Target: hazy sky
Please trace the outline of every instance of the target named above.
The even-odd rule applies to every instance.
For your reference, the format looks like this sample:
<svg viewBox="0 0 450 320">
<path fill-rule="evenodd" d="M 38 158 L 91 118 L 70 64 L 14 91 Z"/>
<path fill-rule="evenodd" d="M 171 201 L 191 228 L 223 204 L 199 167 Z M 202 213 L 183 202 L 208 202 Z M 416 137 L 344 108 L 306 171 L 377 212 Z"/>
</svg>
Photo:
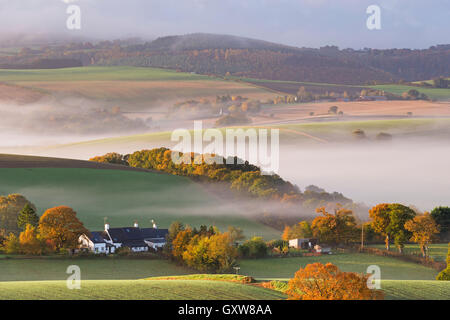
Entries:
<svg viewBox="0 0 450 320">
<path fill-rule="evenodd" d="M 229 34 L 261 39 L 295 46 L 318 47 L 326 45 L 337 45 L 342 48 L 346 47 L 359 48 L 367 47 L 382 48 L 401 47 L 424 48 L 437 44 L 450 43 L 450 0 L 242 0 L 63 0 L 0 0 L 0 34 L 25 33 L 62 33 L 99 38 L 116 38 L 135 35 L 148 38 L 165 35 L 201 32 Z M 66 23 L 68 15 L 65 11 L 70 4 L 78 5 L 81 10 L 81 30 L 67 30 Z M 378 5 L 381 9 L 381 30 L 368 30 L 366 26 L 367 17 L 366 10 L 369 5 Z"/>
</svg>

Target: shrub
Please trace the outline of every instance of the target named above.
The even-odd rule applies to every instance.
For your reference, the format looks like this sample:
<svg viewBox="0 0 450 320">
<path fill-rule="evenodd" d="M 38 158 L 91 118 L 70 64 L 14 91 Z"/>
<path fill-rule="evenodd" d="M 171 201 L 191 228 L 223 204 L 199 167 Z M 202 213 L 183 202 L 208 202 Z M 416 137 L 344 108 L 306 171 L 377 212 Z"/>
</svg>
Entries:
<svg viewBox="0 0 450 320">
<path fill-rule="evenodd" d="M 261 237 L 253 237 L 252 239 L 248 240 L 238 247 L 238 252 L 241 257 L 255 258 L 259 258 L 264 257 L 267 255 L 268 248 L 266 244 Z"/>
<path fill-rule="evenodd" d="M 365 139 L 366 137 L 366 136 L 365 132 L 361 129 L 357 129 L 352 132 L 352 133 L 355 138 L 360 139 Z"/>
<path fill-rule="evenodd" d="M 437 277 L 436 278 L 437 280 L 441 280 L 450 281 L 450 242 L 449 244 L 449 248 L 446 261 L 447 263 L 447 268 L 439 273 Z"/>
</svg>

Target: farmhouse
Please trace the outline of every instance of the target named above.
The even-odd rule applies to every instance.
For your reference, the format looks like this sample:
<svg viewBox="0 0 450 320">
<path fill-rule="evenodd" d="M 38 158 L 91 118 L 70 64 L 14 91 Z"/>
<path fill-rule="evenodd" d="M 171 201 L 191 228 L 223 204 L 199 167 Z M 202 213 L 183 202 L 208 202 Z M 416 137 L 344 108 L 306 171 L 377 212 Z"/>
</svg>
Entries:
<svg viewBox="0 0 450 320">
<path fill-rule="evenodd" d="M 168 229 L 158 229 L 155 223 L 152 228 L 140 228 L 136 222 L 133 227 L 110 228 L 109 224 L 105 224 L 105 227 L 103 231 L 92 231 L 89 235 L 83 234 L 79 239 L 80 249 L 88 250 L 99 255 L 100 253 L 107 254 L 114 253 L 118 249 L 122 247 L 128 247 L 133 252 L 146 252 L 151 248 L 155 250 L 164 246 L 166 242 L 165 238 L 168 232 Z"/>
<path fill-rule="evenodd" d="M 317 239 L 314 239 L 307 238 L 303 239 L 293 239 L 289 240 L 289 247 L 292 247 L 298 249 L 312 249 L 317 243 Z"/>
</svg>

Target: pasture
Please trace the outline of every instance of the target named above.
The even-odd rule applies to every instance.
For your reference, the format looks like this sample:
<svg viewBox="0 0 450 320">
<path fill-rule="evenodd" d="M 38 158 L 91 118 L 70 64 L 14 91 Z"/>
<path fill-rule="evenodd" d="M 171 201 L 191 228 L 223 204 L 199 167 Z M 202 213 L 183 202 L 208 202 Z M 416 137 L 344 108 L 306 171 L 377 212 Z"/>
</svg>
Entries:
<svg viewBox="0 0 450 320">
<path fill-rule="evenodd" d="M 155 280 L 151 281 L 143 280 L 88 280 L 82 282 L 80 290 L 69 290 L 66 285 L 66 281 L 44 281 L 22 282 L 0 282 L 0 300 L 38 300 L 42 299 L 61 300 L 99 300 L 103 299 L 114 300 L 196 300 L 274 300 L 285 299 L 285 295 L 276 291 L 259 287 L 229 282 L 198 280 Z"/>
<path fill-rule="evenodd" d="M 215 225 L 224 231 L 229 226 L 234 226 L 242 228 L 248 236 L 259 235 L 268 240 L 280 237 L 280 232 L 259 223 L 244 215 L 231 204 L 223 202 L 212 193 L 208 192 L 200 185 L 186 178 L 167 174 L 126 170 L 103 170 L 83 168 L 0 168 L 0 194 L 5 195 L 13 193 L 21 193 L 36 205 L 40 215 L 48 208 L 63 205 L 71 206 L 76 212 L 79 218 L 91 231 L 102 230 L 105 216 L 112 227 L 132 226 L 135 220 L 143 227 L 151 226 L 150 220 L 154 219 L 160 228 L 168 228 L 173 221 L 177 220 L 192 226 L 198 226 L 202 224 Z"/>
<path fill-rule="evenodd" d="M 286 299 L 285 295 L 279 292 L 261 288 L 257 286 L 237 283 L 245 281 L 245 277 L 233 275 L 213 275 L 195 274 L 190 270 L 165 260 L 153 259 L 136 259 L 115 257 L 71 258 L 52 257 L 28 259 L 11 258 L 6 260 L 4 255 L 0 260 L 0 299 L 164 299 L 226 299 L 230 300 L 241 299 Z M 241 268 L 240 274 L 255 277 L 260 281 L 276 280 L 288 281 L 299 268 L 307 264 L 316 262 L 337 264 L 342 271 L 365 272 L 369 265 L 378 265 L 381 269 L 381 289 L 385 291 L 386 299 L 448 299 L 450 292 L 450 282 L 432 280 L 437 272 L 432 269 L 396 259 L 365 254 L 336 254 L 331 256 L 243 260 L 238 262 Z M 78 265 L 81 270 L 81 290 L 68 290 L 66 286 L 66 270 L 69 265 Z"/>
<path fill-rule="evenodd" d="M 44 258 L 26 259 L 20 258 L 0 259 L 0 268 L 2 272 L 0 276 L 0 281 L 31 281 L 62 280 L 67 279 L 66 270 L 69 265 L 80 265 L 83 280 L 116 280 L 139 279 L 153 277 L 168 277 L 195 274 L 192 270 L 178 266 L 166 260 L 154 259 L 138 259 L 111 257 L 79 258 L 67 259 L 59 257 L 48 257 Z M 342 271 L 366 273 L 368 265 L 378 265 L 381 270 L 381 279 L 386 280 L 434 280 L 438 272 L 433 269 L 413 263 L 392 258 L 365 254 L 334 254 L 325 256 L 309 257 L 250 259 L 238 260 L 237 264 L 241 267 L 239 274 L 252 277 L 258 280 L 290 280 L 299 268 L 315 262 L 326 263 L 330 262 L 338 266 Z"/>
<path fill-rule="evenodd" d="M 449 247 L 448 243 L 437 243 L 435 244 L 431 244 L 429 247 L 429 256 L 437 261 L 445 261 L 446 259 Z M 406 244 L 404 248 L 404 253 L 407 254 L 412 254 L 421 255 L 421 253 L 420 248 L 418 244 Z M 385 249 L 385 246 L 382 244 L 378 245 L 371 245 L 371 247 L 374 247 L 380 249 Z"/>
<path fill-rule="evenodd" d="M 188 269 L 172 263 L 167 260 L 155 259 L 139 259 L 112 257 L 76 258 L 50 257 L 25 259 L 10 255 L 11 259 L 0 258 L 0 283 L 11 281 L 48 281 L 65 280 L 69 276 L 65 273 L 69 265 L 79 265 L 81 272 L 81 278 L 84 280 L 136 280 L 151 277 L 185 275 L 193 272 Z"/>
<path fill-rule="evenodd" d="M 135 67 L 86 67 L 55 69 L 21 70 L 14 70 L 0 69 L 0 81 L 21 89 L 15 96 L 16 100 L 23 101 L 27 96 L 29 103 L 31 92 L 45 93 L 47 96 L 72 97 L 91 99 L 103 104 L 122 107 L 121 109 L 128 112 L 137 111 L 146 111 L 150 108 L 160 108 L 165 109 L 177 101 L 205 98 L 215 99 L 217 95 L 241 95 L 256 98 L 266 98 L 274 95 L 266 90 L 247 84 L 225 81 L 212 77 L 163 69 Z M 0 91 L 0 100 L 11 98 L 7 91 Z M 39 96 L 34 99 L 38 101 Z"/>
<path fill-rule="evenodd" d="M 414 89 L 422 93 L 426 94 L 429 98 L 439 100 L 446 101 L 450 100 L 450 89 L 438 88 L 428 88 L 412 86 L 393 84 L 385 84 L 387 85 L 382 85 L 368 86 L 371 88 L 379 90 L 383 90 L 397 95 L 401 95 L 404 92 Z"/>
<path fill-rule="evenodd" d="M 367 143 L 374 140 L 377 134 L 384 132 L 392 134 L 395 141 L 399 138 L 430 137 L 450 137 L 450 118 L 433 119 L 429 118 L 414 118 L 409 119 L 368 120 L 358 121 L 339 121 L 307 122 L 278 123 L 273 122 L 259 125 L 255 124 L 251 126 L 244 126 L 243 129 L 257 128 L 280 128 L 280 144 L 319 145 L 326 143 L 355 142 L 356 140 L 352 133 L 355 129 L 363 129 L 369 138 L 361 142 Z M 99 155 L 114 151 L 126 154 L 138 150 L 155 148 L 165 146 L 169 148 L 177 144 L 171 141 L 171 132 L 165 131 L 115 137 L 83 141 L 73 143 L 41 147 L 27 148 L 5 149 L 5 152 L 24 153 L 30 153 L 48 156 L 59 156 L 80 159 L 88 159 L 95 155 Z"/>
<path fill-rule="evenodd" d="M 335 254 L 316 257 L 300 257 L 273 259 L 265 259 L 243 260 L 239 262 L 240 269 L 240 273 L 256 278 L 258 280 L 287 280 L 293 277 L 294 273 L 301 267 L 305 267 L 308 264 L 318 262 L 325 264 L 329 262 L 334 264 L 339 267 L 342 271 L 366 273 L 369 266 L 376 265 L 380 267 L 381 273 L 381 279 L 386 280 L 434 280 L 438 272 L 430 268 L 418 264 L 402 261 L 397 259 L 366 254 Z"/>
<path fill-rule="evenodd" d="M 398 281 L 400 280 L 382 280 L 381 287 L 385 294 L 385 299 L 394 300 L 450 300 L 450 281 L 414 280 Z"/>
</svg>

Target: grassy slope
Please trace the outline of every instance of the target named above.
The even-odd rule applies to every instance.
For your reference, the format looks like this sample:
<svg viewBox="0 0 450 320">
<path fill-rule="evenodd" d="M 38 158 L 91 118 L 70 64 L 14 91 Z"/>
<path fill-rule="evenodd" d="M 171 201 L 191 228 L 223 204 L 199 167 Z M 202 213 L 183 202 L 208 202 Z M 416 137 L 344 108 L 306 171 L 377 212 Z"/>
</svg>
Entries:
<svg viewBox="0 0 450 320">
<path fill-rule="evenodd" d="M 126 67 L 81 67 L 73 68 L 51 69 L 20 70 L 14 69 L 0 69 L 0 81 L 16 82 L 29 81 L 100 81 L 104 80 L 109 81 L 117 80 L 122 81 L 150 81 L 155 80 L 159 81 L 180 80 L 196 80 L 213 79 L 206 76 L 186 73 L 182 73 L 171 70 L 152 68 Z"/>
<path fill-rule="evenodd" d="M 255 287 L 246 285 L 234 286 L 230 283 L 222 281 L 204 281 L 204 275 L 183 276 L 179 278 L 173 276 L 190 274 L 189 270 L 164 260 L 121 259 L 101 258 L 99 259 L 0 259 L 0 299 L 153 299 L 227 299 L 279 299 L 285 296 L 271 291 L 254 290 Z M 450 290 L 450 282 L 433 281 L 436 272 L 432 269 L 390 258 L 367 255 L 342 254 L 322 257 L 246 260 L 240 262 L 241 273 L 259 278 L 288 280 L 300 266 L 315 262 L 332 262 L 345 271 L 364 272 L 368 265 L 374 264 L 381 267 L 382 287 L 385 291 L 387 299 L 448 299 Z M 76 264 L 81 268 L 82 290 L 67 290 L 65 284 L 67 266 Z M 150 281 L 137 280 L 147 277 L 169 277 L 175 280 L 168 280 L 155 278 Z M 212 275 L 211 280 L 217 276 Z"/>
<path fill-rule="evenodd" d="M 385 292 L 385 299 L 402 300 L 450 300 L 450 281 L 438 281 L 416 280 L 401 281 L 395 280 L 382 280 L 381 287 Z"/>
<path fill-rule="evenodd" d="M 69 265 L 79 265 L 81 272 L 81 278 L 84 280 L 135 280 L 149 277 L 183 275 L 193 273 L 190 270 L 172 263 L 166 260 L 154 259 L 143 259 L 97 258 L 91 259 L 71 259 L 47 258 L 45 259 L 0 259 L 0 283 L 4 281 L 32 281 L 65 280 L 69 276 L 65 273 Z"/>
<path fill-rule="evenodd" d="M 419 119 L 374 120 L 370 121 L 347 121 L 306 123 L 275 125 L 267 126 L 269 128 L 280 128 L 280 142 L 283 143 L 289 140 L 294 139 L 299 142 L 303 141 L 312 142 L 316 141 L 310 138 L 296 134 L 291 130 L 307 133 L 319 138 L 326 139 L 331 142 L 343 139 L 353 139 L 351 132 L 356 129 L 361 129 L 365 131 L 369 134 L 375 135 L 382 131 L 388 132 L 396 135 L 425 134 L 429 134 L 438 129 L 443 128 L 447 130 L 450 124 L 450 119 L 445 118 L 441 119 Z M 88 148 L 103 148 L 107 149 L 124 147 L 133 145 L 137 148 L 142 148 L 149 145 L 164 145 L 168 146 L 176 144 L 170 141 L 171 132 L 160 132 L 156 133 L 141 134 L 94 140 L 49 147 L 44 149 L 49 151 L 56 150 L 71 152 Z M 241 127 L 245 129 L 252 127 Z"/>
<path fill-rule="evenodd" d="M 259 279 L 279 279 L 286 280 L 293 277 L 294 274 L 299 268 L 311 263 L 317 262 L 326 263 L 330 262 L 338 266 L 341 270 L 362 273 L 366 273 L 368 265 L 376 265 L 380 267 L 382 279 L 391 280 L 433 280 L 437 274 L 435 270 L 416 264 L 402 261 L 397 259 L 366 254 L 337 254 L 327 256 L 272 259 L 244 260 L 240 262 L 240 273 Z"/>
<path fill-rule="evenodd" d="M 83 97 L 117 105 L 127 111 L 146 110 L 150 107 L 159 107 L 171 104 L 175 101 L 205 97 L 214 98 L 218 95 L 231 94 L 255 97 L 267 97 L 268 91 L 247 84 L 221 80 L 213 77 L 173 71 L 165 69 L 130 67 L 125 66 L 117 67 L 90 67 L 28 70 L 0 69 L 0 82 L 5 82 L 9 84 L 51 95 L 77 97 Z"/>
<path fill-rule="evenodd" d="M 447 256 L 448 250 L 449 247 L 447 243 L 443 243 L 441 244 L 431 244 L 429 247 L 429 253 L 431 257 L 438 261 L 445 261 Z M 404 252 L 408 254 L 421 254 L 420 248 L 418 244 L 406 244 L 404 248 Z M 385 247 L 382 243 L 378 245 L 371 245 L 374 247 L 381 249 L 385 249 Z"/>
<path fill-rule="evenodd" d="M 450 100 L 450 89 L 430 88 L 424 88 L 413 86 L 402 85 L 392 84 L 386 84 L 388 85 L 383 85 L 369 86 L 372 88 L 380 90 L 384 90 L 393 94 L 400 95 L 404 92 L 413 89 L 425 94 L 430 98 L 440 100 Z"/>
<path fill-rule="evenodd" d="M 230 225 L 241 227 L 249 236 L 260 235 L 268 239 L 279 238 L 279 232 L 255 222 L 242 216 L 234 209 L 217 206 L 217 200 L 195 183 L 191 182 L 188 178 L 156 173 L 113 170 L 80 169 L 64 168 L 0 168 L 0 194 L 21 193 L 36 205 L 40 214 L 48 208 L 60 205 L 67 205 L 75 209 L 79 217 L 90 230 L 103 228 L 103 218 L 108 216 L 108 221 L 112 227 L 129 226 L 136 220 L 143 226 L 150 226 L 150 220 L 155 219 L 159 226 L 167 228 L 175 219 L 194 226 L 202 224 L 215 225 L 222 229 L 226 229 Z"/>
<path fill-rule="evenodd" d="M 117 280 L 113 281 L 82 281 L 80 290 L 69 290 L 66 285 L 66 281 L 24 282 L 6 282 L 0 283 L 0 300 L 5 299 L 91 299 L 117 299 L 174 300 L 194 299 L 205 300 L 266 300 L 283 299 L 286 297 L 281 293 L 271 290 L 253 286 L 227 282 L 196 280 L 156 280 L 152 281 L 142 280 L 126 281 Z"/>
<path fill-rule="evenodd" d="M 14 281 L 63 280 L 67 278 L 65 272 L 68 266 L 74 264 L 80 266 L 83 279 L 89 280 L 126 279 L 136 279 L 152 277 L 182 275 L 194 273 L 188 269 L 183 268 L 164 260 L 98 258 L 92 259 L 50 259 L 0 259 L 0 281 Z M 414 263 L 404 262 L 397 259 L 364 254 L 338 254 L 329 256 L 313 257 L 279 258 L 242 260 L 238 262 L 240 268 L 240 274 L 253 277 L 257 279 L 276 279 L 289 280 L 299 268 L 315 262 L 325 263 L 330 262 L 336 265 L 343 271 L 360 272 L 366 272 L 368 265 L 378 265 L 381 269 L 381 277 L 385 280 L 433 280 L 438 272 L 434 270 Z"/>
</svg>

